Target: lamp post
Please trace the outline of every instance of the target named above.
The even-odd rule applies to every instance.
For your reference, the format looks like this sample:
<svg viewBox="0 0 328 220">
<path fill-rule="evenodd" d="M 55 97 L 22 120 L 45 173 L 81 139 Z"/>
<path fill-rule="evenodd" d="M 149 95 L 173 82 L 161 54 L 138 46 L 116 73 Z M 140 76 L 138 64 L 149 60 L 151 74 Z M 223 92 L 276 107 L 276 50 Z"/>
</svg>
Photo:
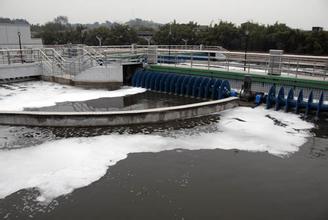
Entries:
<svg viewBox="0 0 328 220">
<path fill-rule="evenodd" d="M 245 50 L 244 65 L 244 71 L 246 71 L 247 59 L 248 46 L 249 36 L 249 32 L 247 29 L 245 32 Z"/>
<path fill-rule="evenodd" d="M 23 65 L 23 57 L 22 52 L 21 37 L 21 33 L 20 32 L 16 33 L 18 34 L 18 38 L 19 42 L 20 54 L 21 62 Z"/>
<path fill-rule="evenodd" d="M 96 36 L 97 41 L 98 39 L 99 46 L 102 46 L 102 38 L 98 36 Z"/>
<path fill-rule="evenodd" d="M 182 41 L 183 41 L 185 45 L 185 49 L 187 49 L 188 39 L 182 39 Z"/>
<path fill-rule="evenodd" d="M 86 37 L 87 31 L 88 30 L 84 29 L 81 31 L 81 44 L 83 45 Z"/>
<path fill-rule="evenodd" d="M 151 44 L 152 36 L 147 36 L 143 38 L 147 41 L 149 47 Z"/>
<path fill-rule="evenodd" d="M 171 24 L 170 22 L 169 31 L 169 60 L 170 62 L 171 48 L 171 39 L 172 31 Z"/>
</svg>

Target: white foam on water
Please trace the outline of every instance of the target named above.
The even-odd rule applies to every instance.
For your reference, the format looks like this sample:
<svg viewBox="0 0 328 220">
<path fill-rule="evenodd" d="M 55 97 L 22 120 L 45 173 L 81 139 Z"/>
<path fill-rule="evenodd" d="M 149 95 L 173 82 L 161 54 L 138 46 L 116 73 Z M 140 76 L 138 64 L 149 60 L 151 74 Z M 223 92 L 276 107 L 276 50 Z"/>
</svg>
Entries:
<svg viewBox="0 0 328 220">
<path fill-rule="evenodd" d="M 97 89 L 85 89 L 77 87 L 69 86 L 53 83 L 41 81 L 35 81 L 31 82 L 28 82 L 16 84 L 8 85 L 5 87 L 0 87 L 0 110 L 7 111 L 21 111 L 25 108 L 52 106 L 59 102 L 74 101 L 82 101 L 101 98 L 120 97 L 144 92 L 147 90 L 142 88 L 124 87 L 118 90 L 112 91 Z"/>
<path fill-rule="evenodd" d="M 219 127 L 216 132 L 204 132 L 191 135 L 180 134 L 175 137 L 176 133 L 170 137 L 158 135 L 150 135 L 140 134 L 130 135 L 126 134 L 122 135 L 116 134 L 86 138 L 73 138 L 51 141 L 34 147 L 12 150 L 0 150 L 0 199 L 5 197 L 21 189 L 36 187 L 41 194 L 38 200 L 48 202 L 59 196 L 67 194 L 78 188 L 84 187 L 101 178 L 106 173 L 107 168 L 126 158 L 129 153 L 148 152 L 157 152 L 175 149 L 186 149 L 190 150 L 207 149 L 237 149 L 258 152 L 267 152 L 280 156 L 288 155 L 296 151 L 307 141 L 307 137 L 311 136 L 309 129 L 313 128 L 313 124 L 304 121 L 296 115 L 266 110 L 260 107 L 255 109 L 244 107 L 239 107 L 221 113 L 221 120 L 214 125 Z M 279 120 L 282 124 L 275 123 L 273 119 Z"/>
</svg>

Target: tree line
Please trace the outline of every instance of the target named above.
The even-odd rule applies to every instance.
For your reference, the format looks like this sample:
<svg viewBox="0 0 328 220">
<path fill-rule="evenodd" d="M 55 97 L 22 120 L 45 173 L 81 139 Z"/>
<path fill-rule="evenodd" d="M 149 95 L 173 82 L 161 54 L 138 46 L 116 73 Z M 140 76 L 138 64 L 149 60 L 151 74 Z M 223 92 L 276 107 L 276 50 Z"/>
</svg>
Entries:
<svg viewBox="0 0 328 220">
<path fill-rule="evenodd" d="M 139 19 L 135 22 L 130 22 L 123 24 L 113 23 L 109 26 L 99 26 L 95 28 L 90 28 L 86 25 L 80 24 L 69 24 L 67 17 L 59 16 L 52 21 L 42 25 L 32 25 L 31 29 L 34 36 L 42 38 L 44 44 L 65 44 L 69 43 L 76 44 L 99 45 L 99 37 L 104 45 L 147 44 L 147 42 L 140 34 L 145 32 L 152 36 L 151 44 L 180 45 L 186 44 L 191 45 L 197 45 L 201 44 L 211 46 L 221 46 L 229 50 L 243 51 L 246 47 L 246 42 L 249 51 L 267 52 L 271 49 L 279 49 L 283 50 L 287 53 L 321 55 L 328 55 L 328 31 L 321 30 L 313 31 L 308 31 L 291 28 L 282 23 L 276 23 L 272 25 L 265 25 L 252 22 L 246 22 L 240 25 L 237 25 L 230 22 L 220 21 L 219 23 L 208 25 L 200 25 L 194 22 L 184 23 L 180 23 L 174 22 L 158 26 L 144 22 Z M 137 26 L 132 24 L 138 23 Z"/>
</svg>

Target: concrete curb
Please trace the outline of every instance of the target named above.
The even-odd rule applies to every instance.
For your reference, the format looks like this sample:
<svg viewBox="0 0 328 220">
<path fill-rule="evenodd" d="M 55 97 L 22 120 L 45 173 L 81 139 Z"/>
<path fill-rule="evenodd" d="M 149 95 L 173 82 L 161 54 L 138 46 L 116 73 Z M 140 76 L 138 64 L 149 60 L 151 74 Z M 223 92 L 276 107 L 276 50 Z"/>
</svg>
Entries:
<svg viewBox="0 0 328 220">
<path fill-rule="evenodd" d="M 104 112 L 44 112 L 22 111 L 0 111 L 0 124 L 3 125 L 37 126 L 46 127 L 85 127 L 110 126 L 129 125 L 153 123 L 157 123 L 181 119 L 185 119 L 207 115 L 238 106 L 238 98 L 234 97 L 229 97 L 229 98 L 218 100 L 198 103 L 185 105 L 162 108 L 126 111 Z"/>
</svg>

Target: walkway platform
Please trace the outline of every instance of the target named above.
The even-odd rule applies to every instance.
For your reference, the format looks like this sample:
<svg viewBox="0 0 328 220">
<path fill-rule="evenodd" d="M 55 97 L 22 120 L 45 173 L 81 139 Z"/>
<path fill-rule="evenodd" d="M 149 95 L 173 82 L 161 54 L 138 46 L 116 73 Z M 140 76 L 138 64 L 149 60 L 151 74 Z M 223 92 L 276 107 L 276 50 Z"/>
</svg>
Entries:
<svg viewBox="0 0 328 220">
<path fill-rule="evenodd" d="M 197 67 L 191 68 L 187 66 L 181 65 L 176 65 L 168 64 L 162 65 L 156 64 L 158 65 L 150 65 L 150 69 L 155 71 L 164 72 L 201 76 L 213 77 L 222 79 L 243 81 L 246 76 L 251 76 L 253 82 L 271 84 L 269 85 L 276 84 L 286 86 L 305 88 L 312 89 L 323 90 L 328 91 L 328 82 L 316 77 L 294 77 L 286 75 L 279 76 L 269 75 L 261 73 L 252 72 L 230 71 L 225 70 L 217 68 L 201 68 Z"/>
</svg>

